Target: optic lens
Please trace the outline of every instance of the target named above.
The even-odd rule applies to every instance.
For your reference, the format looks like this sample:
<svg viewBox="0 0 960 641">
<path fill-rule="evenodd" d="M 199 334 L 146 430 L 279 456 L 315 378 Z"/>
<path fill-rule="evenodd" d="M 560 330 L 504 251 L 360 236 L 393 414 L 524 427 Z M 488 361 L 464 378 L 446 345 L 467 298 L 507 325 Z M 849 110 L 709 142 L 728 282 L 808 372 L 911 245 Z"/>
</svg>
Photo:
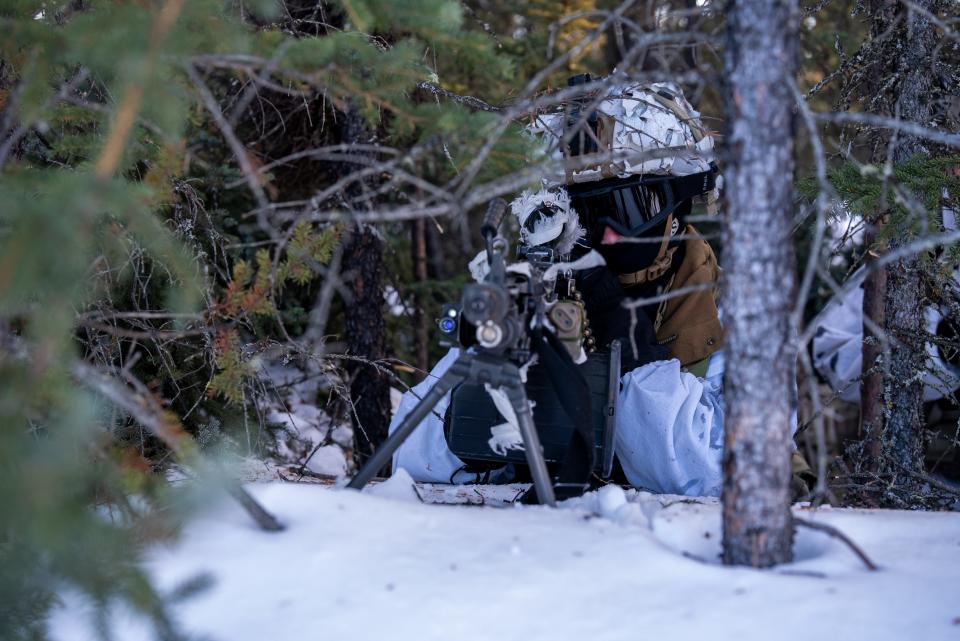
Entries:
<svg viewBox="0 0 960 641">
<path fill-rule="evenodd" d="M 455 320 L 451 318 L 442 318 L 439 324 L 440 330 L 445 333 L 450 333 L 455 331 L 457 325 Z"/>
<path fill-rule="evenodd" d="M 477 328 L 476 338 L 482 347 L 492 348 L 498 346 L 503 338 L 503 331 L 499 325 L 489 321 L 485 324 Z"/>
</svg>

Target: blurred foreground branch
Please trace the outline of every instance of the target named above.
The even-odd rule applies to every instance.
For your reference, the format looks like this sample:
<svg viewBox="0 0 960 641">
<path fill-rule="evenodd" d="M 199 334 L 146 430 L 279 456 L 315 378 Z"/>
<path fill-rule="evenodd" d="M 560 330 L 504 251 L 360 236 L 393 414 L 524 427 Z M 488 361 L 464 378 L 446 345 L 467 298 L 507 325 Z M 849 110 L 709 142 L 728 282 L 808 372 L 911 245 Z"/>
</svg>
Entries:
<svg viewBox="0 0 960 641">
<path fill-rule="evenodd" d="M 210 480 L 213 475 L 204 473 L 206 466 L 202 461 L 195 442 L 171 413 L 165 410 L 151 397 L 146 389 L 132 389 L 108 374 L 84 362 L 76 362 L 72 368 L 72 374 L 78 382 L 104 397 L 115 405 L 128 413 L 139 423 L 167 445 L 180 461 L 205 479 Z M 224 489 L 239 502 L 260 528 L 266 531 L 282 531 L 285 527 L 236 482 L 214 477 L 212 481 L 224 485 Z"/>
</svg>

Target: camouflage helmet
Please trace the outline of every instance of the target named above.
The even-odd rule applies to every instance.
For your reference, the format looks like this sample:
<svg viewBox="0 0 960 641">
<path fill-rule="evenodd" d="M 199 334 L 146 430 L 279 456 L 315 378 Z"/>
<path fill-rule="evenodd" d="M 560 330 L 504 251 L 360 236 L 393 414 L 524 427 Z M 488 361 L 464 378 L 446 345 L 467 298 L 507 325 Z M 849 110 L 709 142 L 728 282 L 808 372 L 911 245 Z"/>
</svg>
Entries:
<svg viewBox="0 0 960 641">
<path fill-rule="evenodd" d="M 668 267 L 678 242 L 670 240 L 682 229 L 693 197 L 706 196 L 708 211 L 714 211 L 717 193 L 717 169 L 713 159 L 713 138 L 700 122 L 700 115 L 687 101 L 678 87 L 668 83 L 640 84 L 619 84 L 588 93 L 564 105 L 564 110 L 538 116 L 530 129 L 544 142 L 546 154 L 564 165 L 564 188 L 583 227 L 587 244 L 599 249 L 618 274 L 642 274 L 643 279 L 655 278 Z M 572 77 L 568 83 L 572 86 L 591 82 L 588 74 Z M 617 243 L 638 237 L 650 240 L 625 246 Z"/>
</svg>

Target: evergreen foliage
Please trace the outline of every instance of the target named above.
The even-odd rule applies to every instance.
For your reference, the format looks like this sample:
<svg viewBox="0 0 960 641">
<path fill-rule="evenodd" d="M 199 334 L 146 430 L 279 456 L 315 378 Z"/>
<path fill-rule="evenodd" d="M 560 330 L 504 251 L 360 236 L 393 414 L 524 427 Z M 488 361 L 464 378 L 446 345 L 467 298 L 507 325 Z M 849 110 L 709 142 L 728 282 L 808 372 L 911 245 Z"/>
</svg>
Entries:
<svg viewBox="0 0 960 641">
<path fill-rule="evenodd" d="M 152 618 L 160 638 L 178 637 L 167 608 L 169 597 L 156 592 L 136 562 L 142 544 L 176 531 L 178 498 L 156 476 L 172 451 L 185 463 L 202 466 L 191 435 L 219 424 L 236 426 L 236 408 L 249 400 L 256 344 L 282 341 L 289 330 L 298 335 L 343 230 L 339 226 L 293 219 L 270 230 L 251 224 L 250 210 L 269 200 L 302 197 L 335 176 L 339 160 L 268 163 L 272 159 L 334 139 L 331 126 L 352 101 L 384 142 L 403 147 L 424 146 L 408 170 L 434 177 L 453 176 L 475 156 L 496 118 L 418 94 L 416 83 L 439 81 L 428 59 L 442 59 L 454 69 L 474 69 L 480 81 L 505 83 L 514 68 L 484 34 L 464 31 L 461 5 L 449 0 L 406 3 L 348 0 L 322 8 L 338 30 L 312 34 L 297 3 L 160 0 L 142 3 L 72 1 L 61 7 L 42 1 L 4 1 L 0 8 L 0 103 L 4 120 L 0 153 L 0 339 L 0 566 L 0 639 L 43 639 L 45 614 L 67 586 L 91 598 L 102 616 L 118 598 Z M 159 407 L 164 438 L 146 437 L 128 413 L 111 408 L 94 382 L 76 374 L 82 358 L 133 384 L 127 391 Z M 234 113 L 240 82 L 268 65 L 282 126 L 302 126 L 301 131 L 258 136 L 262 104 Z M 493 149 L 478 176 L 493 177 L 521 164 L 519 127 L 514 127 Z M 246 157 L 238 159 L 220 120 L 232 121 Z M 245 182 L 244 162 L 258 172 L 259 184 Z M 310 125 L 298 120 L 298 103 L 307 105 Z M 385 202 L 404 200 L 403 189 L 389 191 Z M 457 88 L 471 87 L 470 77 L 458 71 Z"/>
<path fill-rule="evenodd" d="M 830 169 L 827 177 L 838 197 L 853 214 L 865 217 L 874 215 L 878 211 L 890 210 L 893 214 L 881 237 L 897 234 L 916 232 L 923 223 L 914 217 L 909 216 L 911 209 L 922 208 L 928 215 L 927 224 L 941 224 L 941 208 L 945 194 L 957 193 L 960 188 L 960 178 L 950 171 L 960 163 L 960 156 L 943 156 L 931 158 L 918 155 L 891 168 L 891 176 L 884 175 L 883 168 L 868 164 L 863 165 L 847 162 Z M 819 191 L 819 186 L 813 177 L 807 177 L 798 182 L 801 194 L 812 200 Z M 909 219 L 914 229 L 904 229 L 903 223 Z"/>
<path fill-rule="evenodd" d="M 607 26 L 590 47 L 577 48 L 619 4 L 600 0 L 461 2 L 457 0 L 143 0 L 0 0 L 0 569 L 0 640 L 43 640 L 46 615 L 68 588 L 93 601 L 104 624 L 109 607 L 122 601 L 152 619 L 159 639 L 178 639 L 169 604 L 203 587 L 202 578 L 167 595 L 155 590 L 137 562 L 145 544 L 172 536 L 195 498 L 163 480 L 174 459 L 208 478 L 205 460 L 215 453 L 260 453 L 273 439 L 255 404 L 270 394 L 259 378 L 267 352 L 296 363 L 319 363 L 331 380 L 313 402 L 349 416 L 349 389 L 342 365 L 357 355 L 339 353 L 351 302 L 337 290 L 335 267 L 354 228 L 349 218 L 415 202 L 424 188 L 485 184 L 528 165 L 531 149 L 521 121 L 503 124 L 502 113 L 551 58 L 571 54 L 542 77 L 533 94 L 563 87 L 572 72 L 608 73 L 639 33 Z M 475 253 L 479 211 L 463 210 L 451 216 L 379 223 L 374 232 L 385 241 L 384 283 L 401 313 L 386 316 L 388 356 L 378 364 L 399 388 L 423 376 L 407 363 L 430 365 L 440 354 L 431 326 L 443 303 L 455 301 L 468 277 L 464 265 Z M 711 39 L 723 17 L 708 3 L 677 1 L 636 6 L 629 19 L 645 33 L 681 32 L 701 9 L 704 61 L 687 54 L 698 46 L 677 38 L 673 57 L 638 56 L 634 69 L 662 80 L 690 71 L 713 81 L 717 66 Z M 846 6 L 827 3 L 813 13 L 837 33 L 805 26 L 803 83 L 813 85 L 828 77 L 863 30 Z M 903 207 L 883 189 L 880 171 L 837 162 L 828 179 L 852 210 L 872 211 L 883 197 L 896 213 Z M 933 211 L 943 187 L 960 194 L 960 185 L 943 171 L 960 158 L 918 159 L 893 168 L 895 180 Z M 345 146 L 348 113 L 360 113 L 368 144 Z M 707 124 L 716 123 L 716 93 L 708 83 L 696 87 Z M 320 328 L 312 317 L 329 283 L 336 290 Z M 828 85 L 812 101 L 819 110 L 835 101 Z M 156 423 L 150 430 L 130 407 L 145 409 Z M 130 405 L 109 396 L 104 384 L 129 395 Z M 491 112 L 456 97 L 475 96 L 492 106 Z M 331 191 L 342 179 L 360 174 L 364 179 Z M 812 198 L 817 184 L 800 184 Z"/>
</svg>

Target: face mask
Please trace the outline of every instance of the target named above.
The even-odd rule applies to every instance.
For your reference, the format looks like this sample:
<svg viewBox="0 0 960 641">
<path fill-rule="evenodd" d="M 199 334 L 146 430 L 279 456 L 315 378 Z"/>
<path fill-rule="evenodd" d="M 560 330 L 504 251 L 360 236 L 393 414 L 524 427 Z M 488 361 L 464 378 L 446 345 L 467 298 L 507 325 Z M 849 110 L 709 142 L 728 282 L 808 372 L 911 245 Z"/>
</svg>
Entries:
<svg viewBox="0 0 960 641">
<path fill-rule="evenodd" d="M 599 243 L 593 245 L 605 259 L 608 265 L 615 273 L 622 274 L 633 273 L 645 269 L 653 264 L 660 254 L 665 235 L 671 238 L 679 235 L 684 226 L 683 220 L 691 211 L 692 203 L 688 200 L 679 205 L 671 215 L 645 230 L 643 234 L 637 237 L 623 237 L 608 227 L 601 235 Z M 670 245 L 678 245 L 681 240 L 669 240 Z"/>
</svg>

